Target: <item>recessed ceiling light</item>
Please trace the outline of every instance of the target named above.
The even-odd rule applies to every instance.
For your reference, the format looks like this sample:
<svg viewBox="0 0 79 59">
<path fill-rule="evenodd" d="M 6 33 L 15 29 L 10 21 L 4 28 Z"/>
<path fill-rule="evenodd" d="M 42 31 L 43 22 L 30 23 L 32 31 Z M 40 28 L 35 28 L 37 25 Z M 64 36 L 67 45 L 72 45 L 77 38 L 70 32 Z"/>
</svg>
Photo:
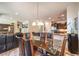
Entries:
<svg viewBox="0 0 79 59">
<path fill-rule="evenodd" d="M 18 15 L 20 13 L 16 12 L 15 14 Z"/>
<path fill-rule="evenodd" d="M 61 16 L 65 16 L 63 13 Z"/>
<path fill-rule="evenodd" d="M 47 18 L 50 19 L 51 19 L 51 17 Z"/>
</svg>

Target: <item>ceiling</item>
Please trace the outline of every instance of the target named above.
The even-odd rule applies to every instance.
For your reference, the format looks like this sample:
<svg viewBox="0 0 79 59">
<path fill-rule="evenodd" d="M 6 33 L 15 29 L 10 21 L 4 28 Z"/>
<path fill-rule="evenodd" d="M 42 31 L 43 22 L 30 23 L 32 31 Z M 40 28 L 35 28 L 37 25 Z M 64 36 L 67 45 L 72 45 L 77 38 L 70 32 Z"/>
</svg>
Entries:
<svg viewBox="0 0 79 59">
<path fill-rule="evenodd" d="M 18 18 L 18 19 L 23 21 L 26 20 L 35 20 L 37 17 L 37 4 L 39 4 L 38 13 L 39 19 L 48 20 L 49 17 L 53 17 L 54 14 L 60 13 L 65 10 L 66 10 L 66 9 L 68 6 L 76 4 L 77 3 L 72 2 L 74 3 L 70 2 L 69 3 L 67 2 L 38 2 L 40 3 L 36 2 L 38 3 L 34 2 L 0 2 L 0 15 L 4 14 L 13 18 Z"/>
</svg>

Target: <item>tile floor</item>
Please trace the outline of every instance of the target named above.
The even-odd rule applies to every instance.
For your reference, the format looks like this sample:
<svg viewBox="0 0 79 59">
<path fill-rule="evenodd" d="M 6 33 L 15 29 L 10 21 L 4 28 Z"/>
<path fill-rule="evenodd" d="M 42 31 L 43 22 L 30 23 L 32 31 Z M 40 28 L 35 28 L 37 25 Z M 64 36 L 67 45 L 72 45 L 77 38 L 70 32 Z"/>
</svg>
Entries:
<svg viewBox="0 0 79 59">
<path fill-rule="evenodd" d="M 1 53 L 0 56 L 19 56 L 19 48 L 14 48 L 14 49 Z"/>
</svg>

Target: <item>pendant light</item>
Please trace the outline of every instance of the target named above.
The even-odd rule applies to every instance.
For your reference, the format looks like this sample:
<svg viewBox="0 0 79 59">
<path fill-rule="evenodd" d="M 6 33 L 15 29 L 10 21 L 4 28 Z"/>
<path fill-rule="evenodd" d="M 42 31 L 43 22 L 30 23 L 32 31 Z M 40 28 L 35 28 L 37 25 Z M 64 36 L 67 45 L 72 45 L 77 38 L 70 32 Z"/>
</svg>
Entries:
<svg viewBox="0 0 79 59">
<path fill-rule="evenodd" d="M 36 18 L 34 19 L 38 20 L 39 19 L 38 14 L 39 10 L 38 12 L 39 4 L 40 3 L 36 3 Z M 34 26 L 38 25 L 38 22 L 40 21 L 36 21 L 35 23 L 35 20 L 32 24 L 32 26 Z"/>
<path fill-rule="evenodd" d="M 37 1 L 36 6 L 36 19 L 37 21 L 32 23 L 33 26 L 39 25 L 37 26 L 45 25 L 40 21 L 39 16 L 39 3 Z"/>
</svg>

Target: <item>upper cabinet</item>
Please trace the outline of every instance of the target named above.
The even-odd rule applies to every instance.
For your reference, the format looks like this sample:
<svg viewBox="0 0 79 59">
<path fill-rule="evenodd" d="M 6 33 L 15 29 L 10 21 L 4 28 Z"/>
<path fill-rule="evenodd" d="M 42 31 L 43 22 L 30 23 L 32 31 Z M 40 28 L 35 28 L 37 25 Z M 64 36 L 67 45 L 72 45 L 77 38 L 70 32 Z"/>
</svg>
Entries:
<svg viewBox="0 0 79 59">
<path fill-rule="evenodd" d="M 52 20 L 51 23 L 51 27 L 53 27 L 57 30 L 54 32 L 63 32 L 67 33 L 67 11 L 66 10 L 62 12 L 57 14 L 55 16 L 54 15 Z"/>
</svg>

